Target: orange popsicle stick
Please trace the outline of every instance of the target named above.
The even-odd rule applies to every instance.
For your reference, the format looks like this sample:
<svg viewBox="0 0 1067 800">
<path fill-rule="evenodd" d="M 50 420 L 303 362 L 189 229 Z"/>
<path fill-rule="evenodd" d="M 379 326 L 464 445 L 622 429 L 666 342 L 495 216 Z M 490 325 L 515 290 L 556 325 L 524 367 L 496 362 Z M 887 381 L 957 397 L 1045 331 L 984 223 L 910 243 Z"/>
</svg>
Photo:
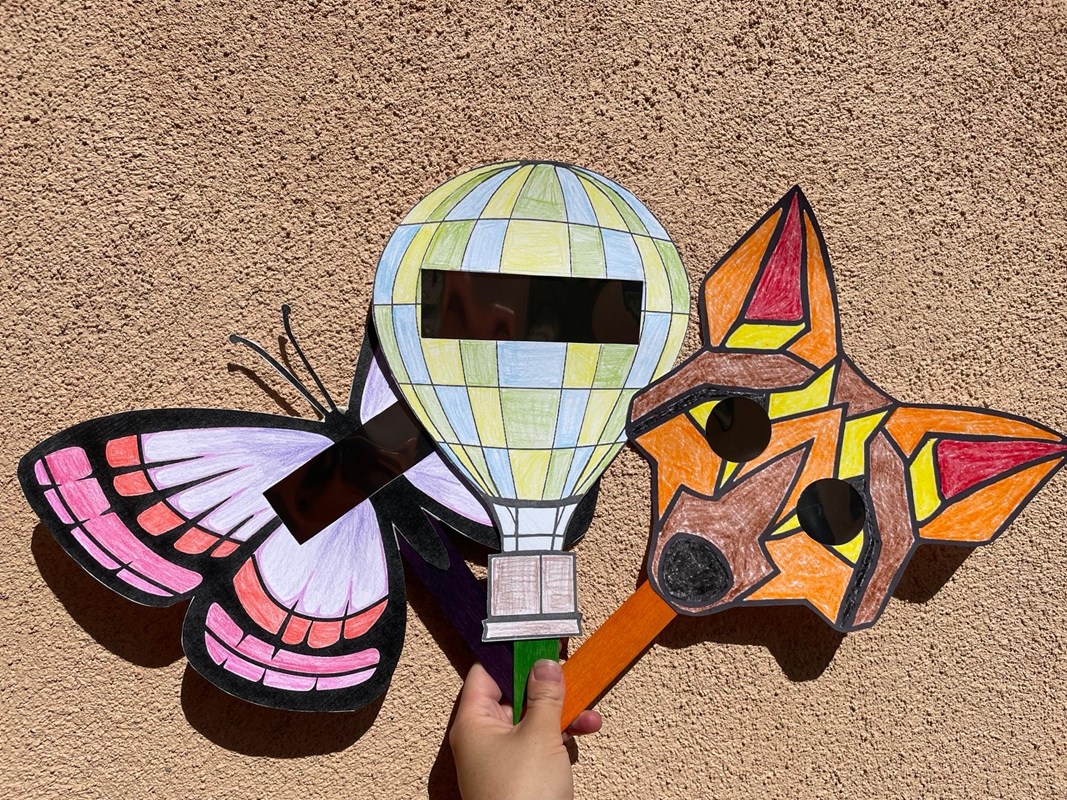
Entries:
<svg viewBox="0 0 1067 800">
<path fill-rule="evenodd" d="M 646 580 L 611 616 L 563 665 L 566 688 L 566 696 L 561 721 L 561 729 L 565 730 L 580 714 L 602 696 L 611 686 L 651 644 L 657 636 L 676 615 L 675 611 L 661 599 Z"/>
</svg>

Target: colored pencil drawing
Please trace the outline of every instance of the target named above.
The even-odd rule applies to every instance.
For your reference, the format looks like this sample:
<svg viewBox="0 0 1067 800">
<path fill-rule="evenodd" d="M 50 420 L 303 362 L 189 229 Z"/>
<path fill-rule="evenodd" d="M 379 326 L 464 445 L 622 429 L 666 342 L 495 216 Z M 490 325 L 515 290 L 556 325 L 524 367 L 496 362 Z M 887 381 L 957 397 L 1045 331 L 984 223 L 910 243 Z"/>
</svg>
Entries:
<svg viewBox="0 0 1067 800">
<path fill-rule="evenodd" d="M 699 306 L 703 348 L 633 398 L 627 429 L 632 442 L 652 468 L 651 536 L 646 566 L 648 579 L 565 665 L 569 686 L 564 724 L 599 696 L 677 614 L 700 616 L 739 606 L 803 605 L 843 633 L 868 627 L 878 620 L 917 547 L 926 542 L 972 547 L 993 541 L 1067 459 L 1067 438 L 1031 420 L 987 409 L 900 403 L 867 379 L 842 347 L 830 260 L 815 215 L 799 187 L 792 189 L 754 225 L 704 279 Z"/>
</svg>

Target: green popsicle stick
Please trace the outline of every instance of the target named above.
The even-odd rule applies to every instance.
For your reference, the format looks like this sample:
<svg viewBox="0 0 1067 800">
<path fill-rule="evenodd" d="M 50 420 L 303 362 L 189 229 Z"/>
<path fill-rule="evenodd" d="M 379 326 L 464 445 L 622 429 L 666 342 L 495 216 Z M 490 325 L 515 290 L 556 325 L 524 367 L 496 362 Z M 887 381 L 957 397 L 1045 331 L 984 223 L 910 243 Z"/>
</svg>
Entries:
<svg viewBox="0 0 1067 800">
<path fill-rule="evenodd" d="M 559 660 L 559 639 L 538 639 L 534 640 L 517 641 L 513 642 L 513 722 L 517 724 L 521 718 L 528 676 L 535 662 L 542 659 Z"/>
</svg>

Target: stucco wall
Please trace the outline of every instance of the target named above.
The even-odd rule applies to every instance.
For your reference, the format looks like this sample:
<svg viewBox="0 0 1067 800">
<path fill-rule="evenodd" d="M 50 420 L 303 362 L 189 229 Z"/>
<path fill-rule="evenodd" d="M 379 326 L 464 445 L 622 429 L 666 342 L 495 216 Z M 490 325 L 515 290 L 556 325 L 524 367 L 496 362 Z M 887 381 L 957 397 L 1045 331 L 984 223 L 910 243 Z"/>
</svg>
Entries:
<svg viewBox="0 0 1067 800">
<path fill-rule="evenodd" d="M 39 438 L 88 417 L 139 407 L 198 405 L 306 413 L 297 397 L 225 340 L 232 330 L 271 343 L 279 332 L 278 305 L 293 302 L 304 341 L 329 387 L 345 394 L 362 332 L 375 260 L 398 218 L 436 183 L 473 165 L 512 156 L 571 161 L 610 176 L 636 191 L 676 238 L 693 283 L 786 188 L 800 181 L 817 211 L 835 263 L 845 341 L 858 365 L 898 399 L 991 405 L 1067 430 L 1065 215 L 1062 200 L 1067 171 L 1067 14 L 1058 3 L 829 4 L 806 13 L 796 4 L 478 2 L 25 2 L 0 4 L 0 332 L 0 464 L 0 626 L 0 785 L 6 798 L 398 798 L 453 795 L 444 731 L 466 659 L 424 593 L 413 591 L 408 643 L 385 702 L 371 713 L 306 717 L 250 707 L 219 693 L 185 666 L 179 643 L 181 610 L 142 610 L 112 596 L 73 565 L 32 517 L 14 478 L 14 463 Z M 581 744 L 576 776 L 580 798 L 1053 797 L 1066 794 L 1067 476 L 1058 475 L 998 542 L 963 559 L 957 550 L 920 554 L 877 627 L 842 639 L 802 610 L 767 610 L 676 622 L 602 703 L 606 730 Z M 626 451 L 607 473 L 594 526 L 579 550 L 581 606 L 592 631 L 632 589 L 647 539 L 648 468 Z"/>
</svg>

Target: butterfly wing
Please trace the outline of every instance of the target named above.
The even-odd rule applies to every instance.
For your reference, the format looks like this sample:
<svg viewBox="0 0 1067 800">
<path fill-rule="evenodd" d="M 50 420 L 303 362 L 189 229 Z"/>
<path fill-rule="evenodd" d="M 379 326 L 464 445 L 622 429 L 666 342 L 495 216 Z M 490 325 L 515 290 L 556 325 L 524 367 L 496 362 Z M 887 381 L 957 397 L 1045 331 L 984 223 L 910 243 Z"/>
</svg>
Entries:
<svg viewBox="0 0 1067 800">
<path fill-rule="evenodd" d="M 191 596 L 213 573 L 229 571 L 228 562 L 253 538 L 267 533 L 279 521 L 262 492 L 332 443 L 317 424 L 293 418 L 233 411 L 193 409 L 171 409 L 130 412 L 87 421 L 41 442 L 20 461 L 18 476 L 28 501 L 64 549 L 94 577 L 121 595 L 145 605 L 166 606 Z"/>
<path fill-rule="evenodd" d="M 369 499 L 300 545 L 284 526 L 277 527 L 237 568 L 232 576 L 195 597 L 186 618 L 183 643 L 190 664 L 223 690 L 263 705 L 298 710 L 347 710 L 359 708 L 380 695 L 389 683 L 404 641 L 405 601 L 402 570 L 394 537 L 382 535 L 382 523 Z"/>
</svg>

